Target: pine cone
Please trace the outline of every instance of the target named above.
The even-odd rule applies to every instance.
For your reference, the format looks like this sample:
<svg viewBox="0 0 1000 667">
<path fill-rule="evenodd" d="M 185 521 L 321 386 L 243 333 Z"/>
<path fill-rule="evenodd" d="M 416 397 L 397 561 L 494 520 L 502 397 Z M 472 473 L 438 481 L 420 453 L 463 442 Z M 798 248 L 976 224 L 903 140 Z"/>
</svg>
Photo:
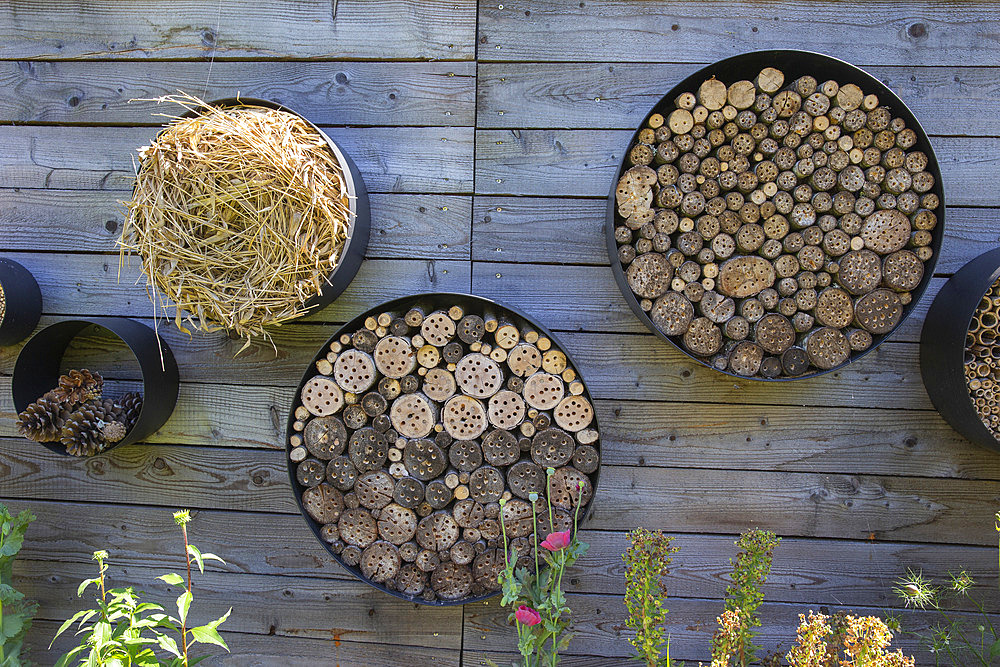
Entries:
<svg viewBox="0 0 1000 667">
<path fill-rule="evenodd" d="M 87 401 L 99 399 L 102 395 L 103 385 L 103 379 L 100 374 L 86 369 L 82 370 L 71 370 L 68 375 L 63 375 L 58 379 L 58 387 L 47 393 L 45 397 L 69 403 L 71 407 L 75 407 L 79 404 Z"/>
<path fill-rule="evenodd" d="M 121 441 L 136 423 L 142 404 L 142 397 L 136 393 L 127 393 L 118 400 L 106 399 L 89 401 L 79 407 L 67 418 L 60 434 L 60 440 L 70 454 L 77 456 L 91 456 L 101 452 L 111 444 Z"/>
<path fill-rule="evenodd" d="M 18 415 L 18 430 L 24 437 L 37 442 L 59 442 L 61 431 L 71 413 L 67 406 L 64 402 L 46 397 L 43 397 L 30 405 Z"/>
</svg>

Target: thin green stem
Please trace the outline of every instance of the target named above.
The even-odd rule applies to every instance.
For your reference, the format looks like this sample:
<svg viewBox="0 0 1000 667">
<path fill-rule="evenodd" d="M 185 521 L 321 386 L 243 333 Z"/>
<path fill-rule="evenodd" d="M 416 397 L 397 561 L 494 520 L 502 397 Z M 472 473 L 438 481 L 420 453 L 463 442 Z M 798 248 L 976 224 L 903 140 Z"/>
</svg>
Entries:
<svg viewBox="0 0 1000 667">
<path fill-rule="evenodd" d="M 978 661 L 980 663 L 985 667 L 990 667 L 989 663 L 982 656 L 975 648 L 973 643 L 969 641 L 965 634 L 958 623 L 953 622 L 950 618 L 939 606 L 935 606 L 936 611 L 943 617 L 948 624 L 959 636 L 964 644 L 968 646 Z M 948 648 L 949 656 L 951 653 L 950 647 Z"/>
<path fill-rule="evenodd" d="M 533 535 L 534 541 L 534 559 L 536 575 L 536 582 L 539 578 L 540 574 L 538 558 L 538 550 L 539 546 L 537 529 L 536 500 L 532 500 Z"/>
<path fill-rule="evenodd" d="M 192 590 L 191 575 L 191 557 L 189 549 L 188 537 L 185 524 L 181 524 L 185 547 L 185 554 L 187 570 L 187 591 L 190 595 Z M 183 657 L 184 667 L 189 667 L 188 648 L 186 629 L 186 617 L 181 620 L 181 640 L 183 652 Z"/>
</svg>

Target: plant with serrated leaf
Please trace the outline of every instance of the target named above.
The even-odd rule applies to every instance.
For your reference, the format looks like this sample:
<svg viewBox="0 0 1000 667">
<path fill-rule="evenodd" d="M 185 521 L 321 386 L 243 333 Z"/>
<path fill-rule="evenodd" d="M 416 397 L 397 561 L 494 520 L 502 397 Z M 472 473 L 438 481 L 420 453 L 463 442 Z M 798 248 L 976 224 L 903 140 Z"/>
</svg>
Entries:
<svg viewBox="0 0 1000 667">
<path fill-rule="evenodd" d="M 194 545 L 189 543 L 186 526 L 191 520 L 190 511 L 184 510 L 173 513 L 175 522 L 181 529 L 184 538 L 187 578 L 172 572 L 156 578 L 183 590 L 176 600 L 177 617 L 166 613 L 162 605 L 141 601 L 143 594 L 132 587 L 113 589 L 106 589 L 107 551 L 95 551 L 93 559 L 98 561 L 98 576 L 82 582 L 78 589 L 78 598 L 92 585 L 100 587 L 95 609 L 80 610 L 61 625 L 52 642 L 76 622 L 78 627 L 77 636 L 81 637 L 80 644 L 61 657 L 55 667 L 64 667 L 74 664 L 90 667 L 190 667 L 209 656 L 189 657 L 189 651 L 194 644 L 213 644 L 229 650 L 217 628 L 231 615 L 232 607 L 221 617 L 204 625 L 187 628 L 190 605 L 193 600 L 191 567 L 193 559 L 200 572 L 204 574 L 204 560 L 214 560 L 224 564 L 223 559 L 211 553 L 203 553 Z M 161 660 L 160 655 L 170 656 Z"/>
<path fill-rule="evenodd" d="M 559 653 L 567 648 L 573 635 L 569 630 L 571 623 L 571 612 L 562 588 L 562 581 L 565 571 L 587 552 L 589 545 L 578 540 L 577 531 L 580 506 L 582 505 L 583 487 L 579 485 L 572 530 L 556 531 L 549 489 L 547 496 L 549 535 L 539 543 L 538 530 L 538 493 L 529 494 L 533 517 L 533 567 L 517 566 L 521 555 L 509 542 L 501 508 L 501 526 L 503 533 L 505 565 L 499 576 L 503 606 L 514 608 L 508 619 L 515 624 L 518 637 L 518 649 L 523 659 L 523 667 L 554 667 L 559 664 Z M 547 489 L 550 485 L 554 468 L 547 468 Z M 501 507 L 507 501 L 501 500 Z"/>
<path fill-rule="evenodd" d="M 16 516 L 12 516 L 4 505 L 0 504 L 0 667 L 26 667 L 29 663 L 25 656 L 26 650 L 23 645 L 23 640 L 31 625 L 31 620 L 37 608 L 37 604 L 27 601 L 22 593 L 12 587 L 12 567 L 14 558 L 21 548 L 27 527 L 36 517 L 27 510 L 22 511 Z"/>
</svg>

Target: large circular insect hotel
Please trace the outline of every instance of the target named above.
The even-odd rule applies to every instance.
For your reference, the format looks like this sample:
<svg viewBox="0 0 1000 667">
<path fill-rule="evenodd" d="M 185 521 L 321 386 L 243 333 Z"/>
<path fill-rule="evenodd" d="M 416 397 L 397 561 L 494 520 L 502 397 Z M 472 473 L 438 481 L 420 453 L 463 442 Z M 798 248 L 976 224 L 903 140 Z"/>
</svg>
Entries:
<svg viewBox="0 0 1000 667">
<path fill-rule="evenodd" d="M 970 441 L 987 448 L 1000 452 L 1000 249 L 995 249 L 981 255 L 964 266 L 945 283 L 928 311 L 921 334 L 920 363 L 923 383 L 934 406 L 950 425 Z"/>
<path fill-rule="evenodd" d="M 547 330 L 517 312 L 483 298 L 457 294 L 426 294 L 393 300 L 362 314 L 341 328 L 317 354 L 299 386 L 287 431 L 289 474 L 304 517 L 324 546 L 344 567 L 369 584 L 404 599 L 426 604 L 463 604 L 495 595 L 504 558 L 501 519 L 521 558 L 533 561 L 531 498 L 535 497 L 541 540 L 549 531 L 571 529 L 578 503 L 581 519 L 589 512 L 599 472 L 600 436 L 593 401 L 571 359 Z M 553 505 L 552 525 L 548 515 L 547 494 Z"/>
<path fill-rule="evenodd" d="M 140 147 L 135 186 L 120 240 L 121 252 L 139 254 L 156 312 L 172 308 L 174 321 L 181 330 L 228 331 L 250 343 L 254 337 L 267 337 L 266 327 L 282 324 L 328 304 L 344 289 L 358 270 L 368 239 L 369 217 L 367 195 L 357 170 L 346 155 L 316 126 L 279 105 L 260 100 L 236 99 L 208 104 L 188 95 L 161 98 L 179 105 L 184 114 L 173 118 L 149 145 Z"/>
<path fill-rule="evenodd" d="M 661 99 L 631 140 L 609 200 L 607 238 L 615 278 L 634 312 L 652 331 L 703 364 L 731 375 L 766 380 L 810 377 L 840 367 L 873 349 L 907 317 L 929 282 L 941 243 L 944 207 L 939 168 L 926 135 L 902 101 L 876 79 L 847 63 L 815 53 L 769 50 L 725 59 L 688 77 Z"/>
</svg>

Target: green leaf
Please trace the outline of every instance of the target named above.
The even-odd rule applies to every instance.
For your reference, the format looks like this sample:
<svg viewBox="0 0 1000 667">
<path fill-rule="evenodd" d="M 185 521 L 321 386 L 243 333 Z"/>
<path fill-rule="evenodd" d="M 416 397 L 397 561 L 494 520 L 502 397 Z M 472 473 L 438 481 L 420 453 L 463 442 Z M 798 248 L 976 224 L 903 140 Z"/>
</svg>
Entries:
<svg viewBox="0 0 1000 667">
<path fill-rule="evenodd" d="M 59 660 L 55 663 L 54 667 L 67 667 L 77 654 L 84 650 L 86 646 L 78 646 L 73 649 L 59 658 Z"/>
<path fill-rule="evenodd" d="M 63 622 L 53 638 L 52 642 L 50 643 L 49 648 L 53 645 L 56 639 L 71 625 L 79 619 L 83 618 L 87 614 L 93 615 L 94 611 L 92 610 L 81 610 L 75 614 L 70 618 Z"/>
<path fill-rule="evenodd" d="M 201 573 L 204 573 L 204 567 L 203 558 L 200 551 L 196 546 L 190 544 L 186 547 L 188 552 L 195 560 Z"/>
<path fill-rule="evenodd" d="M 203 560 L 214 560 L 224 564 L 226 563 L 222 558 L 212 553 L 202 553 L 201 555 Z"/>
<path fill-rule="evenodd" d="M 178 586 L 185 586 L 185 580 L 179 575 L 175 573 L 167 573 L 156 578 L 159 579 L 171 585 Z"/>
<path fill-rule="evenodd" d="M 228 647 L 217 631 L 217 627 L 226 621 L 232 611 L 232 607 L 221 617 L 205 625 L 192 628 L 190 631 L 195 642 L 209 644 L 214 644 L 222 647 L 229 651 Z"/>
<path fill-rule="evenodd" d="M 181 657 L 181 653 L 176 641 L 171 637 L 163 634 L 157 636 L 156 640 L 160 647 L 177 657 Z"/>
<path fill-rule="evenodd" d="M 78 588 L 77 593 L 78 597 L 81 597 L 84 591 L 91 585 L 100 583 L 100 578 L 93 578 L 82 581 Z"/>
<path fill-rule="evenodd" d="M 179 614 L 180 622 L 185 622 L 193 597 L 192 593 L 190 591 L 186 591 L 177 598 L 176 604 Z"/>
</svg>

